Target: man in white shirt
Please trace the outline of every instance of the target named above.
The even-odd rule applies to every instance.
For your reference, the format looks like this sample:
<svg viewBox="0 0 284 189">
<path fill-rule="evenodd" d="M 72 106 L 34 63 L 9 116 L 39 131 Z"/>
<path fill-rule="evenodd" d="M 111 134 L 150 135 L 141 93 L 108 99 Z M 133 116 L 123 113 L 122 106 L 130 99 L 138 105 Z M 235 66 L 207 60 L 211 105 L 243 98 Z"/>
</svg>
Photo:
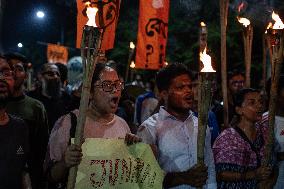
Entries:
<svg viewBox="0 0 284 189">
<path fill-rule="evenodd" d="M 205 151 L 205 164 L 201 164 L 197 165 L 197 154 L 198 120 L 193 114 L 191 110 L 193 99 L 191 77 L 190 72 L 181 64 L 176 63 L 168 66 L 159 71 L 156 78 L 157 86 L 161 97 L 165 102 L 165 106 L 160 108 L 160 111 L 152 116 L 144 122 L 142 124 L 138 130 L 137 135 L 141 137 L 144 142 L 151 145 L 161 167 L 166 173 L 164 181 L 164 188 L 176 188 L 180 189 L 185 188 L 191 189 L 197 187 L 211 188 L 216 188 L 216 182 L 214 161 L 210 143 L 210 132 L 207 128 Z"/>
</svg>

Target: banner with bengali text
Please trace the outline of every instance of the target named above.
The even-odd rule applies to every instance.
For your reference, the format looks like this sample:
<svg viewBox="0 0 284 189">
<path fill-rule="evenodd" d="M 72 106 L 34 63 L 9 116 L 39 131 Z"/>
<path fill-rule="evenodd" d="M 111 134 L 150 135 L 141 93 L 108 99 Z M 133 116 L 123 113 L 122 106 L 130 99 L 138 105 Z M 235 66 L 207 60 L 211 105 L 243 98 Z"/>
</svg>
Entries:
<svg viewBox="0 0 284 189">
<path fill-rule="evenodd" d="M 77 176 L 75 188 L 78 189 L 89 189 L 93 188 L 100 189 L 124 189 L 128 188 L 135 189 L 153 189 L 162 188 L 164 173 L 159 166 L 149 145 L 142 143 L 135 144 L 128 146 L 125 144 L 123 139 L 86 139 L 82 146 L 83 156 L 82 162 L 79 166 Z"/>
<path fill-rule="evenodd" d="M 168 32 L 168 24 L 169 4 L 169 0 L 140 0 L 138 31 L 135 66 L 136 68 L 157 70 L 165 66 L 165 62 L 166 48 Z"/>
<path fill-rule="evenodd" d="M 47 48 L 47 61 L 50 63 L 56 63 L 58 62 L 63 64 L 67 64 L 68 58 L 68 51 L 67 47 L 54 44 L 52 44 L 48 43 Z"/>
<path fill-rule="evenodd" d="M 101 50 L 108 50 L 113 48 L 114 46 L 115 35 L 117 23 L 118 21 L 120 4 L 120 0 L 109 0 L 107 1 L 102 1 L 101 7 L 102 5 L 103 9 L 103 18 L 100 23 L 98 18 L 99 18 L 97 13 L 96 20 L 96 24 L 100 27 L 98 28 L 103 28 L 103 37 Z M 83 30 L 83 29 L 88 20 L 87 16 L 86 15 L 86 7 L 82 0 L 77 0 L 77 34 L 76 47 L 80 49 Z M 91 0 L 88 2 L 96 2 Z"/>
</svg>

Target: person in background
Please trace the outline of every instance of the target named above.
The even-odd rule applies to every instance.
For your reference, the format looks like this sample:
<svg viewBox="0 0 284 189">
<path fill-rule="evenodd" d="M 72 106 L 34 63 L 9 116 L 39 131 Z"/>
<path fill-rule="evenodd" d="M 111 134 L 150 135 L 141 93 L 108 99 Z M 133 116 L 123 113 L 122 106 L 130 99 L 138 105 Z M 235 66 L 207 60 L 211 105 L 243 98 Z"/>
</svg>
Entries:
<svg viewBox="0 0 284 189">
<path fill-rule="evenodd" d="M 23 120 L 12 115 L 6 112 L 6 105 L 13 92 L 14 84 L 13 72 L 6 60 L 1 54 L 0 56 L 0 142 L 0 147 L 1 151 L 0 156 L 0 179 L 1 177 L 0 188 L 3 189 L 19 189 L 21 188 L 26 189 L 31 188 L 30 178 L 28 173 L 27 164 L 29 156 L 29 144 L 28 127 Z"/>
<path fill-rule="evenodd" d="M 97 64 L 92 81 L 91 94 L 89 108 L 87 114 L 84 132 L 84 138 L 125 138 L 127 143 L 137 142 L 141 140 L 134 135 L 130 134 L 130 130 L 126 122 L 121 118 L 115 115 L 123 87 L 123 85 L 119 79 L 116 71 L 105 64 Z M 49 181 L 52 183 L 63 183 L 62 186 L 66 182 L 66 178 L 69 168 L 79 164 L 81 160 L 82 156 L 81 148 L 80 147 L 69 143 L 70 137 L 74 136 L 74 129 L 77 124 L 72 124 L 72 115 L 69 113 L 58 120 L 55 125 L 50 136 L 49 144 L 45 164 L 45 166 Z M 78 116 L 79 110 L 73 111 L 73 115 Z"/>
<path fill-rule="evenodd" d="M 235 109 L 237 116 L 231 123 L 231 127 L 224 130 L 217 138 L 213 146 L 213 151 L 215 160 L 218 188 L 223 189 L 231 188 L 232 189 L 254 189 L 258 188 L 258 183 L 268 179 L 272 171 L 271 167 L 261 165 L 264 155 L 264 149 L 265 145 L 264 138 L 261 126 L 257 124 L 262 118 L 262 99 L 259 91 L 251 88 L 246 88 L 239 91 L 235 96 L 234 105 L 235 103 Z"/>
<path fill-rule="evenodd" d="M 197 148 L 198 126 L 198 119 L 193 114 L 191 110 L 193 101 L 192 84 L 192 77 L 188 69 L 183 64 L 175 63 L 167 66 L 159 71 L 156 77 L 156 82 L 160 96 L 164 102 L 164 106 L 160 107 L 159 112 L 153 115 L 141 124 L 138 130 L 137 135 L 142 138 L 142 141 L 151 145 L 153 152 L 156 156 L 161 167 L 166 173 L 163 184 L 165 188 L 188 188 L 203 187 L 209 189 L 214 189 L 216 186 L 214 161 L 211 148 L 210 133 L 209 128 L 207 128 L 206 135 L 204 152 L 205 156 L 205 164 L 197 164 Z"/>
<path fill-rule="evenodd" d="M 158 101 L 156 97 L 154 92 L 155 90 L 155 82 L 153 81 L 151 81 L 147 84 L 149 84 L 148 90 L 146 90 L 146 93 L 139 95 L 136 99 L 135 105 L 134 122 L 135 124 L 139 125 L 151 116 L 158 104 Z"/>
<path fill-rule="evenodd" d="M 24 84 L 27 77 L 27 73 L 26 73 L 28 61 L 23 55 L 16 53 L 9 53 L 4 55 L 8 62 L 14 73 L 14 77 L 15 83 L 13 92 L 12 96 L 7 104 L 6 108 L 8 113 L 12 114 L 21 118 L 26 122 L 29 128 L 29 141 L 30 147 L 29 168 L 32 184 L 32 188 L 37 189 L 44 188 L 44 184 L 43 167 L 43 163 L 46 151 L 49 133 L 48 132 L 48 124 L 46 111 L 42 103 L 35 99 L 25 95 L 25 89 Z"/>
<path fill-rule="evenodd" d="M 40 101 L 44 106 L 46 110 L 48 118 L 49 130 L 50 131 L 52 130 L 53 126 L 57 119 L 63 115 L 64 115 L 71 111 L 70 106 L 69 108 L 70 102 L 70 96 L 66 92 L 62 90 L 62 86 L 59 69 L 58 68 L 55 64 L 51 63 L 47 63 L 42 66 L 42 67 L 39 73 L 39 79 L 41 83 L 41 88 L 38 90 L 32 91 L 27 94 L 27 95 Z"/>
</svg>

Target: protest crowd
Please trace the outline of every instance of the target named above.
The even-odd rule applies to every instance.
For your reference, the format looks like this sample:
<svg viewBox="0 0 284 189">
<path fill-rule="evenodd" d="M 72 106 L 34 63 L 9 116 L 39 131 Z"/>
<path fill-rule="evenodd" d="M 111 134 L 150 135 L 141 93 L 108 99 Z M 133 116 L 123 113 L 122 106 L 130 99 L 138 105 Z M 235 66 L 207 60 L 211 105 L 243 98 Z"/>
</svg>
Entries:
<svg viewBox="0 0 284 189">
<path fill-rule="evenodd" d="M 146 23 L 145 28 L 139 26 L 136 50 L 130 46 L 128 62 L 118 64 L 115 60 L 109 60 L 106 51 L 113 48 L 115 28 L 117 23 L 120 1 L 115 1 L 104 15 L 100 9 L 98 19 L 100 24 L 96 26 L 86 24 L 90 8 L 104 9 L 110 1 L 87 1 L 78 1 L 78 15 L 83 17 L 78 25 L 82 39 L 77 40 L 77 48 L 81 48 L 81 57 L 80 68 L 70 66 L 70 62 L 50 61 L 33 64 L 31 57 L 28 53 L 12 51 L 0 51 L 0 189 L 87 189 L 91 188 L 170 189 L 192 189 L 196 188 L 213 189 L 284 189 L 284 69 L 277 70 L 276 64 L 283 62 L 284 56 L 283 37 L 274 43 L 271 55 L 272 73 L 260 83 L 251 85 L 246 61 L 245 68 L 229 69 L 220 79 L 212 68 L 212 73 L 192 69 L 189 65 L 182 62 L 165 62 L 165 51 L 167 42 L 168 12 L 169 1 L 152 0 L 151 10 L 155 16 L 159 13 L 162 18 L 154 19 L 144 12 L 138 14 L 147 20 L 139 23 Z M 206 53 L 207 43 L 207 26 L 202 24 L 200 35 L 200 68 L 208 67 L 204 59 L 211 61 L 211 57 Z M 129 70 L 130 68 L 151 69 L 151 73 Z M 113 17 L 113 10 L 116 15 L 113 22 L 105 23 Z M 134 51 L 136 64 L 132 63 Z M 62 56 L 65 52 L 55 54 Z M 94 72 L 88 70 L 90 65 Z M 33 65 L 41 66 L 33 69 Z M 85 9 L 86 15 L 81 14 Z M 104 21 L 103 16 L 109 17 Z M 143 0 L 140 5 L 147 2 Z M 74 71 L 73 75 L 67 74 Z"/>
</svg>

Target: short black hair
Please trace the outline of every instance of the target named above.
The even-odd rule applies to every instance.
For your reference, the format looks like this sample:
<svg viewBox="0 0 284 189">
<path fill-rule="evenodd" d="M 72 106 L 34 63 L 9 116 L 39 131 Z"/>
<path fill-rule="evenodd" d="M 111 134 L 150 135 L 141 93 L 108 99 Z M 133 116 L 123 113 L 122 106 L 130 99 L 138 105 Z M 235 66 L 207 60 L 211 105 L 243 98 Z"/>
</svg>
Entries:
<svg viewBox="0 0 284 189">
<path fill-rule="evenodd" d="M 156 77 L 156 81 L 157 87 L 160 92 L 164 90 L 168 90 L 171 84 L 172 80 L 181 75 L 185 75 L 184 74 L 188 75 L 191 80 L 192 78 L 192 76 L 190 72 L 184 64 L 180 63 L 173 63 L 163 68 L 157 73 Z"/>
<path fill-rule="evenodd" d="M 234 70 L 228 72 L 228 81 L 235 76 L 240 75 L 242 75 L 245 79 L 245 75 L 244 72 L 238 69 L 234 69 Z"/>
<path fill-rule="evenodd" d="M 28 60 L 25 55 L 22 54 L 17 52 L 9 52 L 7 53 L 6 53 L 3 55 L 9 64 L 11 66 L 12 66 L 10 61 L 13 59 L 20 60 L 18 61 L 22 62 L 23 66 L 25 70 L 26 71 L 28 67 Z"/>
<path fill-rule="evenodd" d="M 243 102 L 244 102 L 246 94 L 256 92 L 260 93 L 260 91 L 256 89 L 250 88 L 246 88 L 242 89 L 234 95 L 234 106 L 237 107 L 241 107 Z"/>
</svg>

